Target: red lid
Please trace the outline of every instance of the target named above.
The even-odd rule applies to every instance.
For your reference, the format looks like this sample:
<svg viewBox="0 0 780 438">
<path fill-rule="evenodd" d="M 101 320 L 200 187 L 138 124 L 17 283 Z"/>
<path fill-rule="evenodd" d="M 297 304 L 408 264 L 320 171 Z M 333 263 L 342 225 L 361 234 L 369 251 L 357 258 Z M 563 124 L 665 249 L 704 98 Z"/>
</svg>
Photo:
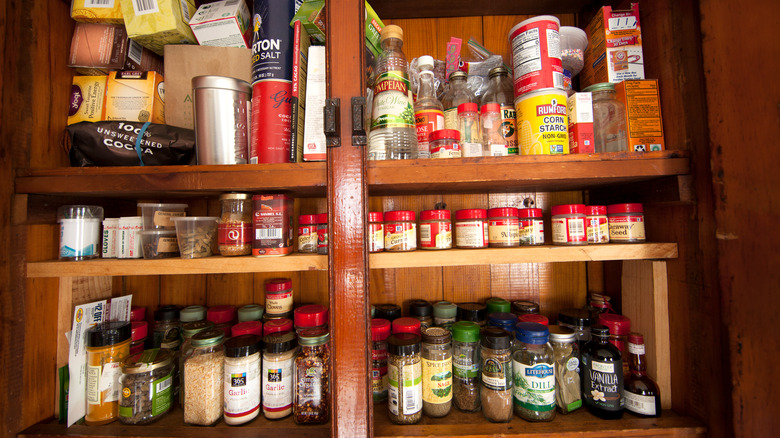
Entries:
<svg viewBox="0 0 780 438">
<path fill-rule="evenodd" d="M 310 305 L 306 305 L 299 307 L 294 310 L 294 324 L 296 328 L 308 328 L 321 326 L 327 324 L 328 318 L 328 309 L 322 305 L 316 304 L 312 304 Z"/>
<path fill-rule="evenodd" d="M 415 221 L 415 213 L 412 211 L 390 211 L 384 213 L 385 222 L 398 221 Z"/>
<path fill-rule="evenodd" d="M 452 217 L 449 210 L 427 210 L 420 213 L 420 220 L 426 220 L 441 219 L 448 220 Z"/>
<path fill-rule="evenodd" d="M 602 215 L 606 215 L 607 210 L 606 206 L 587 206 L 586 209 L 586 215 L 591 216 Z"/>
<path fill-rule="evenodd" d="M 478 110 L 478 106 L 476 103 L 468 102 L 466 103 L 460 104 L 457 109 L 457 113 L 459 114 L 465 112 L 471 111 L 472 112 L 477 112 Z"/>
<path fill-rule="evenodd" d="M 275 278 L 269 280 L 265 285 L 265 289 L 266 293 L 277 293 L 286 291 L 292 289 L 292 283 L 291 279 L 285 278 Z"/>
<path fill-rule="evenodd" d="M 268 321 L 264 324 L 263 329 L 264 336 L 274 333 L 282 333 L 291 332 L 293 329 L 293 321 L 287 318 L 281 318 L 277 319 L 273 319 Z"/>
<path fill-rule="evenodd" d="M 510 207 L 505 207 L 503 208 L 492 208 L 487 211 L 487 215 L 489 218 L 496 217 L 503 217 L 507 216 L 512 217 L 518 217 L 518 209 Z"/>
<path fill-rule="evenodd" d="M 207 311 L 207 320 L 212 322 L 216 324 L 228 323 L 236 319 L 236 311 L 235 307 L 227 305 L 217 306 L 210 307 Z"/>
<path fill-rule="evenodd" d="M 429 134 L 429 141 L 444 139 L 452 139 L 456 141 L 460 141 L 460 135 L 459 131 L 452 129 L 443 129 L 441 130 L 434 131 Z"/>
<path fill-rule="evenodd" d="M 369 212 L 368 219 L 369 217 L 369 222 L 383 222 L 383 216 L 381 212 Z"/>
<path fill-rule="evenodd" d="M 643 336 L 641 333 L 633 332 L 628 334 L 628 342 L 634 344 L 644 344 Z"/>
<path fill-rule="evenodd" d="M 317 222 L 317 215 L 301 215 L 299 218 L 299 225 L 307 225 L 316 224 Z"/>
<path fill-rule="evenodd" d="M 542 217 L 542 209 L 538 208 L 525 208 L 521 209 L 518 209 L 518 214 L 519 218 L 533 218 Z"/>
<path fill-rule="evenodd" d="M 488 103 L 481 106 L 481 113 L 484 114 L 488 112 L 496 112 L 496 113 L 500 112 L 500 104 L 496 103 Z"/>
<path fill-rule="evenodd" d="M 608 205 L 607 210 L 608 214 L 625 213 L 643 213 L 643 207 L 641 203 L 627 203 L 625 204 L 618 204 Z"/>
<path fill-rule="evenodd" d="M 245 321 L 232 326 L 231 330 L 233 338 L 234 337 L 241 335 L 251 334 L 261 336 L 263 336 L 263 326 L 262 322 L 258 321 Z"/>
<path fill-rule="evenodd" d="M 130 321 L 144 321 L 146 318 L 146 309 L 145 307 L 137 306 L 132 306 L 131 308 L 130 317 Z"/>
<path fill-rule="evenodd" d="M 523 314 L 519 315 L 517 321 L 520 322 L 529 322 L 541 324 L 548 327 L 549 323 L 548 319 L 546 316 L 539 314 Z"/>
<path fill-rule="evenodd" d="M 392 330 L 393 334 L 402 333 L 410 333 L 414 334 L 421 335 L 421 323 L 419 319 L 410 317 L 401 317 L 393 320 L 392 325 Z"/>
<path fill-rule="evenodd" d="M 598 318 L 600 323 L 608 327 L 611 335 L 625 335 L 629 334 L 631 324 L 630 319 L 622 315 L 602 313 Z"/>
<path fill-rule="evenodd" d="M 559 215 L 574 214 L 585 214 L 585 204 L 567 204 L 565 205 L 561 205 L 553 206 L 551 210 L 553 216 Z"/>
<path fill-rule="evenodd" d="M 456 220 L 469 219 L 482 219 L 486 218 L 486 214 L 487 214 L 485 209 L 465 209 L 456 211 Z"/>
<path fill-rule="evenodd" d="M 371 332 L 373 341 L 381 341 L 386 339 L 390 335 L 391 331 L 391 324 L 389 320 L 379 318 L 375 318 L 371 320 Z"/>
<path fill-rule="evenodd" d="M 142 340 L 146 338 L 148 333 L 148 323 L 145 321 L 132 321 L 131 324 L 131 337 L 132 341 Z"/>
<path fill-rule="evenodd" d="M 327 224 L 328 222 L 328 214 L 326 213 L 316 214 L 316 223 L 321 224 Z"/>
</svg>

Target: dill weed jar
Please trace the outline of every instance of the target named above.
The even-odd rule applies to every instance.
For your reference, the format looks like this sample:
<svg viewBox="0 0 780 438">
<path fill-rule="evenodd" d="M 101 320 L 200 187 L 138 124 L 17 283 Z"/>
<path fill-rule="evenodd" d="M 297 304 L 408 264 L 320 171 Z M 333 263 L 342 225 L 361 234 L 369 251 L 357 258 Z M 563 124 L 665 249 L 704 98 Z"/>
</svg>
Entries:
<svg viewBox="0 0 780 438">
<path fill-rule="evenodd" d="M 515 414 L 526 421 L 553 421 L 556 411 L 554 357 L 553 349 L 548 342 L 548 327 L 535 323 L 522 322 L 517 324 L 516 337 L 520 344 L 513 357 L 514 393 L 513 397 Z"/>
<path fill-rule="evenodd" d="M 119 423 L 137 425 L 150 423 L 158 419 L 169 410 L 172 404 L 172 396 L 174 356 L 166 350 L 152 349 L 127 357 L 122 364 L 122 375 L 120 379 L 121 391 L 121 397 L 119 401 Z"/>
<path fill-rule="evenodd" d="M 86 352 L 87 356 L 86 377 L 86 409 L 85 422 L 89 425 L 99 425 L 108 423 L 117 419 L 119 409 L 121 364 L 124 359 L 129 356 L 132 329 L 129 322 L 105 322 L 90 328 L 86 333 Z"/>
<path fill-rule="evenodd" d="M 293 403 L 293 418 L 296 424 L 323 424 L 329 421 L 330 414 L 330 352 L 329 341 L 330 337 L 327 328 L 313 328 L 301 331 L 299 339 L 300 349 L 295 358 L 295 389 Z"/>
<path fill-rule="evenodd" d="M 222 256 L 231 256 L 250 255 L 252 247 L 252 216 L 253 210 L 251 198 L 250 194 L 240 193 L 228 193 L 220 196 L 219 198 L 221 205 L 221 215 L 218 224 L 218 245 L 219 251 Z"/>
<path fill-rule="evenodd" d="M 417 249 L 417 230 L 415 220 L 415 213 L 412 211 L 391 211 L 385 213 L 384 218 L 385 222 L 384 226 L 385 238 L 385 251 L 397 252 L 406 251 L 412 251 Z"/>
<path fill-rule="evenodd" d="M 421 359 L 422 363 L 422 386 L 423 412 L 430 417 L 444 417 L 450 412 L 452 403 L 452 362 L 451 335 L 448 330 L 440 327 L 433 327 L 423 330 Z"/>
<path fill-rule="evenodd" d="M 450 210 L 438 209 L 440 210 L 428 210 L 420 212 L 420 224 L 419 228 L 420 244 L 421 249 L 437 250 L 448 249 L 452 249 L 452 227 L 450 219 Z"/>
<path fill-rule="evenodd" d="M 462 321 L 452 325 L 453 377 L 453 402 L 459 410 L 467 412 L 475 412 L 480 409 L 480 365 L 479 353 L 480 329 L 476 322 Z"/>
<path fill-rule="evenodd" d="M 391 421 L 397 424 L 415 424 L 422 418 L 422 373 L 420 336 L 408 333 L 392 334 L 388 339 L 388 414 Z"/>
<path fill-rule="evenodd" d="M 480 352 L 481 362 L 481 379 L 482 385 L 480 393 L 483 414 L 490 422 L 509 422 L 512 417 L 512 389 L 513 385 L 512 362 L 510 350 L 510 336 L 505 330 L 495 327 L 488 327 L 481 330 L 481 348 Z"/>
</svg>

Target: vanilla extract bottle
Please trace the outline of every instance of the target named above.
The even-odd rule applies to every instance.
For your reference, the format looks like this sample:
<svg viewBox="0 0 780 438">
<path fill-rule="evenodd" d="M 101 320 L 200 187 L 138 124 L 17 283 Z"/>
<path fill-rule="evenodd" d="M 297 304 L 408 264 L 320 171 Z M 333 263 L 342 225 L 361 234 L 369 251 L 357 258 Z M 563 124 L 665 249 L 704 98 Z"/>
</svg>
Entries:
<svg viewBox="0 0 780 438">
<path fill-rule="evenodd" d="M 660 415 L 661 411 L 661 406 L 660 391 L 657 385 L 646 373 L 645 350 L 644 340 L 642 335 L 638 333 L 630 333 L 628 337 L 629 363 L 629 372 L 625 375 L 624 386 L 625 408 L 634 414 L 641 417 L 656 417 Z"/>
<path fill-rule="evenodd" d="M 594 415 L 603 419 L 622 419 L 625 401 L 623 395 L 624 389 L 621 351 L 609 342 L 609 329 L 602 325 L 595 325 L 591 327 L 592 339 L 583 347 L 582 354 L 581 382 L 583 402 L 588 410 Z"/>
</svg>

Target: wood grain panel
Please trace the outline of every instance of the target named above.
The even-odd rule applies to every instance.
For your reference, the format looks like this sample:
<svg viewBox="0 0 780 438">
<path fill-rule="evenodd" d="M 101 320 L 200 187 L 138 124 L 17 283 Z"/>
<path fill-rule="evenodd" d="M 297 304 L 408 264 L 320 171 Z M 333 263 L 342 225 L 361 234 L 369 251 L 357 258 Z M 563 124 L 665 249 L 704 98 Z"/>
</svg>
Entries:
<svg viewBox="0 0 780 438">
<path fill-rule="evenodd" d="M 207 276 L 206 283 L 207 299 L 206 301 L 208 306 L 221 305 L 231 305 L 239 307 L 243 305 L 253 303 L 253 274 L 213 274 Z"/>
<path fill-rule="evenodd" d="M 160 276 L 130 276 L 128 277 L 115 277 L 120 279 L 122 285 L 120 290 L 115 289 L 115 293 L 128 294 L 133 294 L 132 302 L 134 306 L 142 306 L 147 308 L 147 316 L 151 315 L 153 311 L 160 305 Z"/>
<path fill-rule="evenodd" d="M 466 43 L 471 36 L 481 42 L 482 37 L 482 23 L 481 17 L 460 17 L 458 18 L 442 18 L 387 20 L 389 24 L 396 24 L 404 30 L 404 43 L 403 50 L 409 61 L 423 55 L 430 55 L 439 60 L 444 61 L 446 57 L 446 43 L 453 37 L 460 38 L 463 43 L 461 51 L 462 56 L 467 53 Z"/>
<path fill-rule="evenodd" d="M 160 305 L 179 305 L 183 306 L 194 305 L 207 305 L 207 275 L 167 275 L 160 277 L 160 297 L 159 301 Z"/>
</svg>

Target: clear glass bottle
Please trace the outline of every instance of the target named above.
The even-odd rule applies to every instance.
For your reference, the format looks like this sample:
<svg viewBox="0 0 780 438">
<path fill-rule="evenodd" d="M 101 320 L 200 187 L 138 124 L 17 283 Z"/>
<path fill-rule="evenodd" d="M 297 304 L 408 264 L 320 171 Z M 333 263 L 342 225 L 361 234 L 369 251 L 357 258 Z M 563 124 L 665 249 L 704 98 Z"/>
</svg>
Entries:
<svg viewBox="0 0 780 438">
<path fill-rule="evenodd" d="M 152 338 L 152 348 L 159 348 L 164 340 L 168 339 L 169 340 L 179 336 L 180 325 L 179 316 L 179 307 L 172 305 L 164 305 L 159 307 L 154 313 L 154 320 Z"/>
<path fill-rule="evenodd" d="M 182 327 L 183 341 L 180 349 L 179 362 L 180 375 L 179 376 L 179 383 L 180 389 L 179 398 L 180 404 L 184 404 L 185 379 L 184 372 L 185 374 L 184 360 L 192 353 L 192 338 L 195 334 L 212 329 L 215 325 L 209 321 L 198 321 L 183 324 Z"/>
<path fill-rule="evenodd" d="M 402 50 L 403 40 L 403 31 L 398 25 L 388 25 L 381 32 L 382 52 L 376 60 L 372 119 L 368 141 L 368 159 L 373 160 L 396 159 L 412 159 L 417 157 L 417 137 L 411 93 L 409 89 L 408 62 Z"/>
<path fill-rule="evenodd" d="M 520 343 L 517 350 L 513 354 L 514 398 L 514 413 L 524 420 L 535 422 L 540 421 L 552 421 L 555 417 L 556 398 L 555 393 L 556 386 L 554 366 L 554 354 L 552 346 L 548 342 L 548 329 L 543 325 L 535 323 L 523 322 L 517 324 L 516 337 Z"/>
<path fill-rule="evenodd" d="M 594 121 L 593 125 L 594 135 L 594 148 L 596 153 L 626 151 L 628 147 L 625 113 L 625 106 L 617 99 L 614 84 L 609 82 L 591 85 L 582 91 L 592 93 Z"/>
<path fill-rule="evenodd" d="M 461 151 L 462 157 L 472 157 L 483 156 L 483 140 L 481 131 L 479 114 L 477 110 L 477 103 L 468 102 L 459 105 L 457 109 L 457 128 L 459 132 L 461 140 Z"/>
<path fill-rule="evenodd" d="M 488 327 L 481 330 L 481 347 L 480 351 L 481 369 L 481 378 L 482 386 L 480 390 L 480 395 L 483 415 L 491 422 L 509 422 L 512 417 L 512 397 L 513 389 L 512 359 L 510 349 L 510 335 L 502 329 L 495 327 Z"/>
<path fill-rule="evenodd" d="M 173 404 L 172 383 L 173 356 L 165 350 L 151 349 L 128 357 L 122 363 L 122 375 L 120 379 L 119 419 L 120 423 L 138 425 L 152 423 L 167 413 Z"/>
<path fill-rule="evenodd" d="M 557 322 L 558 325 L 572 329 L 574 331 L 578 346 L 582 349 L 587 342 L 591 340 L 591 336 L 590 329 L 592 324 L 590 312 L 586 310 L 573 308 L 574 309 L 564 309 L 559 312 Z"/>
<path fill-rule="evenodd" d="M 467 83 L 468 74 L 459 70 L 451 73 L 449 77 L 449 87 L 442 96 L 441 100 L 444 110 L 444 117 L 445 129 L 458 129 L 457 116 L 457 109 L 460 104 L 471 102 L 476 104 L 477 100 L 473 92 L 468 88 Z"/>
<path fill-rule="evenodd" d="M 480 127 L 482 135 L 483 156 L 504 156 L 508 155 L 508 146 L 502 134 L 502 127 L 501 108 L 498 103 L 489 103 L 482 105 L 480 111 Z"/>
<path fill-rule="evenodd" d="M 434 83 L 434 61 L 432 56 L 421 56 L 418 60 L 418 66 L 420 70 L 419 77 L 420 84 L 417 94 L 417 99 L 414 105 L 416 126 L 417 130 L 418 152 L 418 158 L 430 158 L 429 139 L 430 134 L 438 130 L 444 129 L 444 116 L 442 103 L 437 99 Z"/>
<path fill-rule="evenodd" d="M 224 330 L 213 328 L 194 335 L 192 339 L 192 350 L 184 360 L 184 395 L 183 412 L 184 422 L 188 424 L 209 426 L 215 423 L 223 416 L 223 406 L 224 350 L 223 346 Z"/>
<path fill-rule="evenodd" d="M 388 367 L 388 412 L 390 420 L 397 424 L 415 424 L 422 418 L 422 373 L 420 336 L 409 333 L 392 334 L 388 339 L 388 350 L 389 354 Z"/>
<path fill-rule="evenodd" d="M 481 405 L 480 400 L 480 359 L 479 355 L 480 349 L 480 328 L 476 323 L 465 321 L 452 324 L 453 375 L 453 399 L 456 409 L 467 412 L 475 412 L 479 410 Z"/>
<path fill-rule="evenodd" d="M 493 68 L 489 72 L 489 81 L 487 89 L 480 99 L 480 106 L 491 103 L 496 103 L 500 105 L 500 109 L 501 127 L 500 131 L 507 149 L 507 153 L 511 155 L 518 153 L 516 126 L 516 110 L 514 104 L 514 91 L 512 81 L 508 76 L 508 72 L 507 68 L 503 66 Z"/>
<path fill-rule="evenodd" d="M 661 408 L 660 391 L 657 385 L 646 373 L 645 350 L 644 340 L 642 335 L 638 333 L 630 333 L 628 337 L 629 361 L 629 372 L 625 377 L 624 387 L 625 405 L 626 409 L 636 415 L 642 417 L 658 417 L 661 413 Z"/>
<path fill-rule="evenodd" d="M 582 365 L 581 374 L 581 383 L 583 402 L 589 412 L 602 419 L 622 419 L 625 400 L 623 396 L 624 388 L 624 378 L 621 355 L 620 351 L 609 342 L 609 329 L 602 325 L 595 325 L 591 328 L 592 340 L 582 349 L 581 360 Z"/>
<path fill-rule="evenodd" d="M 427 416 L 436 418 L 448 415 L 451 409 L 453 396 L 452 391 L 452 364 L 451 334 L 448 330 L 440 327 L 431 327 L 422 332 L 422 350 L 421 354 L 422 366 L 422 384 L 423 411 Z"/>
<path fill-rule="evenodd" d="M 293 405 L 293 418 L 296 424 L 323 424 L 328 422 L 330 417 L 330 358 L 329 333 L 326 328 L 303 329 L 299 338 L 300 350 L 295 359 L 295 389 Z"/>
<path fill-rule="evenodd" d="M 580 375 L 579 349 L 575 341 L 574 331 L 568 328 L 556 325 L 548 326 L 551 345 L 553 349 L 553 355 L 555 362 L 556 394 L 556 404 L 558 412 L 562 414 L 567 414 L 581 407 L 582 403 Z"/>
</svg>

